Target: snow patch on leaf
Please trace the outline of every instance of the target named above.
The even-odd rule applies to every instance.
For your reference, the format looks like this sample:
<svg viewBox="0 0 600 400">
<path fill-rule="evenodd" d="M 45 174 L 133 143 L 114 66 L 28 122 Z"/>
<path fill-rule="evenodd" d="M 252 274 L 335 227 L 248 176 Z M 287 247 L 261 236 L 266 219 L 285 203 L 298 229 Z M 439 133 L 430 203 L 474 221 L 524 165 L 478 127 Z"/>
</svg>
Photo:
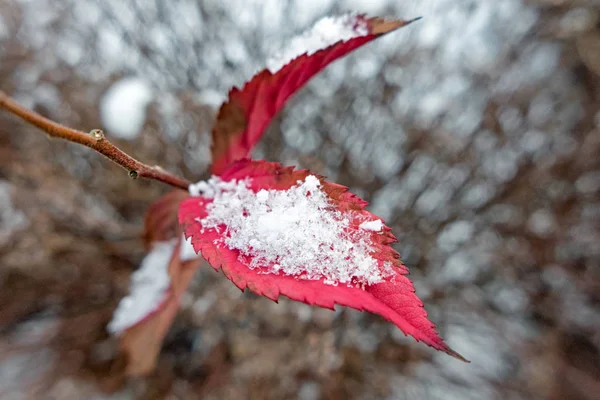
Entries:
<svg viewBox="0 0 600 400">
<path fill-rule="evenodd" d="M 266 274 L 282 274 L 306 280 L 324 279 L 325 283 L 332 285 L 344 284 L 353 286 L 372 285 L 381 282 L 392 274 L 391 263 L 379 261 L 370 255 L 375 252 L 371 237 L 372 231 L 383 229 L 382 220 L 366 221 L 362 214 L 350 211 L 342 213 L 338 211 L 322 188 L 322 184 L 316 176 L 310 175 L 287 190 L 260 189 L 257 193 L 249 188 L 250 179 L 225 181 L 215 177 L 192 186 L 190 192 L 213 200 L 206 207 L 208 215 L 198 220 L 203 230 L 212 229 L 223 234 L 216 244 L 240 251 L 240 257 L 250 268 Z M 363 223 L 366 228 L 356 230 L 356 220 Z"/>
<path fill-rule="evenodd" d="M 182 237 L 180 249 L 180 260 L 184 262 L 187 261 L 193 260 L 199 257 L 200 257 L 197 253 L 193 247 L 191 240 L 191 238 L 186 239 L 184 235 L 182 235 Z"/>
<path fill-rule="evenodd" d="M 416 295 L 414 287 L 407 276 L 408 270 L 399 259 L 399 254 L 389 245 L 397 240 L 385 224 L 380 232 L 360 229 L 360 225 L 367 221 L 375 221 L 381 219 L 364 209 L 368 203 L 350 192 L 346 187 L 312 176 L 308 170 L 298 170 L 262 160 L 243 159 L 231 164 L 221 173 L 220 178 L 213 178 L 201 186 L 205 188 L 202 193 L 213 193 L 212 199 L 204 196 L 189 197 L 180 204 L 179 220 L 187 237 L 191 237 L 194 248 L 200 253 L 215 270 L 220 271 L 241 290 L 249 289 L 276 302 L 281 295 L 297 301 L 334 310 L 336 304 L 378 314 L 392 322 L 406 334 L 463 361 L 468 361 L 448 346 L 438 334 L 433 323 L 428 318 L 422 302 Z M 243 205 L 236 218 L 253 226 L 250 210 L 256 209 L 256 204 L 266 204 L 279 194 L 297 195 L 284 213 L 278 213 L 287 219 L 291 209 L 311 197 L 313 193 L 324 192 L 328 198 L 322 214 L 333 210 L 340 213 L 351 222 L 344 234 L 353 235 L 352 230 L 359 237 L 368 237 L 368 244 L 375 250 L 369 255 L 378 261 L 384 279 L 379 283 L 358 285 L 356 280 L 348 284 L 337 284 L 331 281 L 326 283 L 327 277 L 312 280 L 272 270 L 270 265 L 254 268 L 250 266 L 253 257 L 244 255 L 241 250 L 228 246 L 225 240 L 231 236 L 230 227 L 223 223 L 210 229 L 201 223 L 214 214 L 209 208 L 230 191 L 248 193 L 248 198 L 243 197 L 232 198 Z M 318 264 L 331 249 L 320 247 L 318 241 L 307 240 L 298 248 L 290 249 L 290 253 L 302 257 L 312 253 Z M 341 268 L 353 267 L 348 256 Z M 299 230 L 295 224 L 290 232 L 283 233 L 293 235 Z M 276 236 L 277 243 L 282 247 L 288 244 Z M 327 230 L 323 218 L 319 228 Z M 313 264 L 300 264 L 309 267 L 314 274 Z M 307 189 L 303 196 L 298 195 L 303 187 Z M 230 189 L 222 190 L 220 181 Z M 283 253 L 281 248 L 272 251 Z M 299 226 L 304 222 L 298 221 Z"/>
<path fill-rule="evenodd" d="M 130 290 L 129 295 L 123 298 L 114 312 L 113 317 L 107 327 L 108 331 L 113 334 L 119 334 L 128 328 L 138 323 L 153 312 L 158 309 L 165 296 L 170 284 L 170 279 L 168 271 L 168 266 L 177 243 L 176 239 L 171 241 L 156 242 L 150 251 L 142 261 L 141 266 L 131 275 Z"/>
<path fill-rule="evenodd" d="M 292 60 L 301 55 L 306 54 L 310 55 L 339 41 L 345 41 L 357 37 L 369 35 L 369 29 L 366 20 L 362 17 L 350 14 L 334 17 L 326 17 L 316 22 L 311 29 L 292 39 L 290 43 L 282 50 L 267 61 L 267 68 L 273 73 L 275 73 Z"/>
<path fill-rule="evenodd" d="M 201 196 L 207 198 L 213 198 L 222 192 L 229 192 L 235 190 L 239 185 L 243 185 L 247 189 L 246 181 L 238 181 L 234 180 L 230 181 L 224 181 L 217 177 L 213 177 L 207 181 L 201 181 L 194 184 L 190 184 L 188 189 L 191 196 Z"/>
<path fill-rule="evenodd" d="M 378 220 L 366 221 L 360 224 L 359 228 L 363 230 L 370 231 L 378 232 L 382 230 L 384 226 L 383 221 L 379 219 Z"/>
</svg>

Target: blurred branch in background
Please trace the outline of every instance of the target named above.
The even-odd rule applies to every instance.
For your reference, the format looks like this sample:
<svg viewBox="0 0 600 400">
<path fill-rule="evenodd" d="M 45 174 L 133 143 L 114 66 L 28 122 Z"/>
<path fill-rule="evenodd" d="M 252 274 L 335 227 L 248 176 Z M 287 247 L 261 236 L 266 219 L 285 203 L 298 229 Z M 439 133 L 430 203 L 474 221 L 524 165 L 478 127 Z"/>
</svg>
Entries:
<svg viewBox="0 0 600 400">
<path fill-rule="evenodd" d="M 600 250 L 600 79 L 596 49 L 600 6 L 597 1 L 494 0 L 360 1 L 141 1 L 9 1 L 0 3 L 0 88 L 28 108 L 68 126 L 106 127 L 123 150 L 193 181 L 205 176 L 209 158 L 210 128 L 215 112 L 231 86 L 241 84 L 264 65 L 268 53 L 320 17 L 347 10 L 402 17 L 424 15 L 424 21 L 409 32 L 399 32 L 331 66 L 303 90 L 273 124 L 255 155 L 306 168 L 347 186 L 371 203 L 371 211 L 387 219 L 401 242 L 397 245 L 421 296 L 442 334 L 474 363 L 461 367 L 418 347 L 377 317 L 345 310 L 330 312 L 282 300 L 279 305 L 240 292 L 208 268 L 202 268 L 184 299 L 182 312 L 168 335 L 156 374 L 140 382 L 124 382 L 119 370 L 122 361 L 104 328 L 118 300 L 126 293 L 129 277 L 143 255 L 140 233 L 143 210 L 166 189 L 140 180 L 133 191 L 129 178 L 114 165 L 87 159 L 85 149 L 50 140 L 0 114 L 0 396 L 48 394 L 55 397 L 158 398 L 167 397 L 262 398 L 593 399 L 600 379 Z"/>
</svg>

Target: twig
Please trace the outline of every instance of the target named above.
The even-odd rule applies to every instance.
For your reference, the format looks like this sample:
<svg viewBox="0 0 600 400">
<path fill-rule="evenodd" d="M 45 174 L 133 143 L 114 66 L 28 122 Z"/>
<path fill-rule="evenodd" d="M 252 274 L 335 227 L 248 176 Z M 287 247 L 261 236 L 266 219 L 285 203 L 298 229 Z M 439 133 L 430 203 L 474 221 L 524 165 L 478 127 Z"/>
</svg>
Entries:
<svg viewBox="0 0 600 400">
<path fill-rule="evenodd" d="M 166 171 L 159 166 L 149 166 L 133 158 L 121 150 L 109 141 L 101 130 L 97 129 L 93 130 L 88 133 L 63 126 L 48 119 L 22 106 L 0 90 L 0 107 L 17 116 L 47 133 L 48 135 L 84 145 L 100 153 L 129 171 L 129 176 L 134 179 L 138 178 L 143 178 L 155 180 L 165 183 L 169 185 L 187 190 L 190 182 L 184 179 L 171 174 Z"/>
</svg>

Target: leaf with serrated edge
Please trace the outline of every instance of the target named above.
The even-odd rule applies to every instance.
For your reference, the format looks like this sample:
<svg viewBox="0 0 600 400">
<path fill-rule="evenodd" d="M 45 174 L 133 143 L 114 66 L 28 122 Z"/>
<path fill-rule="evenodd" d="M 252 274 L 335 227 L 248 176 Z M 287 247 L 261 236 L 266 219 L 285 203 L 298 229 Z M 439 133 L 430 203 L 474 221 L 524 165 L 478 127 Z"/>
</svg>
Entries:
<svg viewBox="0 0 600 400">
<path fill-rule="evenodd" d="M 447 346 L 436 331 L 434 326 L 428 319 L 422 303 L 416 295 L 413 285 L 406 276 L 408 270 L 401 262 L 398 254 L 389 244 L 396 241 L 389 228 L 384 226 L 381 232 L 371 234 L 372 245 L 375 250 L 372 256 L 380 262 L 389 261 L 393 266 L 393 274 L 382 282 L 360 288 L 353 286 L 325 284 L 323 279 L 317 280 L 300 279 L 278 273 L 261 274 L 244 263 L 238 250 L 229 248 L 221 243 L 222 235 L 214 229 L 203 228 L 198 221 L 207 216 L 207 206 L 213 200 L 201 197 L 191 197 L 182 202 L 179 214 L 179 219 L 184 228 L 185 235 L 192 238 L 193 247 L 217 270 L 221 270 L 241 290 L 247 288 L 276 302 L 280 294 L 284 295 L 294 300 L 331 309 L 337 304 L 378 314 L 397 325 L 404 333 L 412 336 L 438 350 L 443 351 L 463 361 L 468 361 Z M 309 171 L 303 170 L 294 171 L 292 167 L 283 167 L 279 164 L 263 161 L 240 160 L 223 172 L 220 178 L 224 181 L 249 179 L 248 187 L 255 193 L 262 189 L 287 190 L 310 175 Z M 351 193 L 344 186 L 326 182 L 323 177 L 318 177 L 322 185 L 322 189 L 340 212 L 360 213 L 368 220 L 379 219 L 364 209 L 367 203 Z"/>
<path fill-rule="evenodd" d="M 391 32 L 416 20 L 386 20 L 382 18 L 368 18 L 362 15 L 353 17 L 366 28 L 368 34 L 351 38 L 346 41 L 340 41 L 310 55 L 302 54 L 274 73 L 266 69 L 257 74 L 241 89 L 235 88 L 230 91 L 228 101 L 221 106 L 212 133 L 212 174 L 219 175 L 231 162 L 248 157 L 251 150 L 261 138 L 272 119 L 283 107 L 289 98 L 301 88 L 315 75 L 331 63 L 363 45 L 387 33 Z"/>
</svg>

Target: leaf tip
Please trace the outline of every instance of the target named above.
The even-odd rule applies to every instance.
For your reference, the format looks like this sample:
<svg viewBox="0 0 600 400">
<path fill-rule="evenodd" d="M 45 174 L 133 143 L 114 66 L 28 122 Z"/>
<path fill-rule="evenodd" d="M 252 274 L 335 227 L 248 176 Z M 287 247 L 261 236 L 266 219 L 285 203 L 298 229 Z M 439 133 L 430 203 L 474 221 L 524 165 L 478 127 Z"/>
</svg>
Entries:
<svg viewBox="0 0 600 400">
<path fill-rule="evenodd" d="M 467 359 L 460 354 L 449 347 L 445 347 L 447 348 L 443 351 L 445 352 L 449 355 L 463 362 L 467 363 L 471 363 L 471 361 Z"/>
<path fill-rule="evenodd" d="M 423 18 L 420 16 L 409 20 L 390 20 L 380 17 L 375 17 L 368 20 L 369 28 L 369 33 L 376 35 L 382 35 L 391 32 L 395 30 L 413 23 Z"/>
</svg>

